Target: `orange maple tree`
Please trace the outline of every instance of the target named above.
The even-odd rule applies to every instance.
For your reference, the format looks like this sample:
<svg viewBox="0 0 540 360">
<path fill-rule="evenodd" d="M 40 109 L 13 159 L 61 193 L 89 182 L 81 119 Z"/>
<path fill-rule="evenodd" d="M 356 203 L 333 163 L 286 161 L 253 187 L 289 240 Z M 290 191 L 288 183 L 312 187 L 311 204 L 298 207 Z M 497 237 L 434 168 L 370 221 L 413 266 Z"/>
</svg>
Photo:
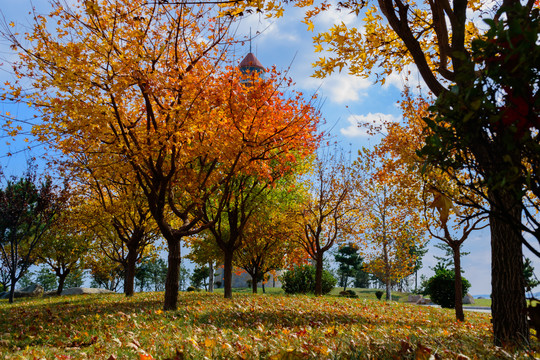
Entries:
<svg viewBox="0 0 540 360">
<path fill-rule="evenodd" d="M 112 170 L 116 175 L 132 174 L 146 197 L 148 207 L 167 243 L 168 263 L 164 309 L 177 309 L 180 239 L 214 225 L 214 221 L 203 222 L 203 206 L 212 195 L 226 187 L 239 171 L 272 180 L 295 158 L 290 153 L 296 151 L 298 156 L 311 152 L 316 145 L 315 133 L 318 118 L 313 107 L 304 102 L 301 94 L 284 94 L 278 88 L 288 84 L 274 71 L 266 81 L 257 81 L 250 87 L 242 86 L 237 69 L 225 65 L 228 30 L 232 19 L 215 18 L 212 4 L 202 4 L 109 0 L 80 0 L 71 7 L 55 3 L 49 16 L 36 15 L 33 27 L 22 42 L 16 34 L 4 34 L 19 51 L 19 60 L 13 65 L 16 75 L 30 80 L 35 90 L 29 93 L 24 91 L 21 83 L 10 83 L 11 97 L 29 102 L 43 113 L 42 122 L 33 128 L 35 134 L 73 159 L 82 153 L 89 156 L 95 177 L 108 179 Z"/>
</svg>

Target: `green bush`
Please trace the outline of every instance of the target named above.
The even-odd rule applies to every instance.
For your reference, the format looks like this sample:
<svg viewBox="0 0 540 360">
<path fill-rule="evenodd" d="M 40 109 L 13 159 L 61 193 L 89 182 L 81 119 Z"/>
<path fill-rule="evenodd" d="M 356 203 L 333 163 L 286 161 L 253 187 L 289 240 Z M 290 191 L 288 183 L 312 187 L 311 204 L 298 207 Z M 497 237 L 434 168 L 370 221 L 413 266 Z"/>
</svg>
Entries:
<svg viewBox="0 0 540 360">
<path fill-rule="evenodd" d="M 308 265 L 301 266 L 298 266 L 293 269 L 286 272 L 281 276 L 282 287 L 287 294 L 308 293 L 314 293 L 315 287 L 315 267 Z M 329 293 L 334 287 L 337 281 L 330 272 L 323 270 L 322 283 L 322 293 L 325 294 Z"/>
<path fill-rule="evenodd" d="M 381 300 L 382 297 L 384 293 L 385 292 L 381 290 L 377 290 L 375 293 L 376 296 L 378 300 Z"/>
<path fill-rule="evenodd" d="M 429 296 L 432 301 L 444 308 L 455 308 L 455 274 L 453 270 L 448 269 L 441 267 L 437 267 L 435 275 L 427 280 L 423 285 L 424 289 L 423 294 Z M 462 277 L 462 294 L 466 294 L 471 285 L 469 281 Z"/>
<path fill-rule="evenodd" d="M 349 290 L 343 291 L 340 292 L 340 296 L 344 297 L 353 298 L 358 298 L 358 296 L 354 290 L 350 289 Z"/>
<path fill-rule="evenodd" d="M 197 287 L 192 286 L 190 286 L 185 290 L 188 292 L 200 291 L 196 288 Z"/>
</svg>

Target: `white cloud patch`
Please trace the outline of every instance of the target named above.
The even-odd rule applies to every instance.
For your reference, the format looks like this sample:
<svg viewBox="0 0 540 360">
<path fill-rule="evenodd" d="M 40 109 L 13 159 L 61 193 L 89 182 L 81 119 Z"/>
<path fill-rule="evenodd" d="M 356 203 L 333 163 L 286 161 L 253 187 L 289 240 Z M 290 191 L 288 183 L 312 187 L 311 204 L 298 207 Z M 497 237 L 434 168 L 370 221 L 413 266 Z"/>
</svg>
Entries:
<svg viewBox="0 0 540 360">
<path fill-rule="evenodd" d="M 318 90 L 322 98 L 326 99 L 334 103 L 340 104 L 352 102 L 357 102 L 362 98 L 368 95 L 367 89 L 372 86 L 372 82 L 369 80 L 343 72 L 341 73 L 335 73 L 322 80 L 310 77 L 305 78 L 305 80 L 298 82 L 302 87 L 313 90 Z"/>
<path fill-rule="evenodd" d="M 318 27 L 328 28 L 333 26 L 336 24 L 344 23 L 346 25 L 351 25 L 354 21 L 358 21 L 358 17 L 353 13 L 349 12 L 346 10 L 339 11 L 334 6 L 326 11 L 321 12 L 314 20 L 314 24 Z"/>
<path fill-rule="evenodd" d="M 401 118 L 390 114 L 376 113 L 369 113 L 366 115 L 352 115 L 347 118 L 348 126 L 340 129 L 340 133 L 344 136 L 349 137 L 361 137 L 370 136 L 367 132 L 365 127 L 361 126 L 366 124 L 378 126 L 384 126 L 385 123 L 390 122 L 399 122 Z"/>
</svg>

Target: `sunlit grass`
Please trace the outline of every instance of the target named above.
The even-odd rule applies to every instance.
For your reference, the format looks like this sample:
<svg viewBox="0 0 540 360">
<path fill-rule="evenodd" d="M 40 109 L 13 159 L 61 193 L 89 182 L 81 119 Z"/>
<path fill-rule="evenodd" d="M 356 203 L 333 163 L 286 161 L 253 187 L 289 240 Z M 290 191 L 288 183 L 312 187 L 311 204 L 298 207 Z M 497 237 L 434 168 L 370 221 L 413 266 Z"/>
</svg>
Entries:
<svg viewBox="0 0 540 360">
<path fill-rule="evenodd" d="M 127 299 L 121 294 L 60 297 L 18 301 L 14 304 L 0 303 L 0 359 L 110 359 L 112 354 L 115 359 L 343 359 L 428 359 L 431 354 L 443 359 L 456 359 L 461 353 L 473 359 L 510 358 L 535 358 L 533 353 L 518 352 L 512 353 L 493 346 L 489 314 L 467 312 L 465 323 L 456 323 L 452 310 L 373 300 L 344 298 L 335 296 L 317 297 L 311 296 L 255 295 L 235 293 L 232 300 L 223 299 L 222 294 L 193 292 L 180 294 L 178 311 L 161 311 L 163 293 L 141 293 Z M 533 348 L 538 350 L 538 344 L 534 343 Z"/>
</svg>

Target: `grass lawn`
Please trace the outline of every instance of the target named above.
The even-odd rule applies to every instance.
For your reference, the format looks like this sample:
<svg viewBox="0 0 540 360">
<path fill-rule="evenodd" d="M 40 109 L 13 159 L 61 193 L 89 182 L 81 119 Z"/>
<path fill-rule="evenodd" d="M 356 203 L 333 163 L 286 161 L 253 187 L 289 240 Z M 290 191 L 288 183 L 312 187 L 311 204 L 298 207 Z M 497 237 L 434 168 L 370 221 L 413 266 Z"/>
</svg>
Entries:
<svg viewBox="0 0 540 360">
<path fill-rule="evenodd" d="M 220 359 L 429 359 L 432 354 L 437 359 L 458 359 L 461 353 L 472 359 L 493 359 L 497 358 L 528 359 L 540 355 L 540 344 L 535 341 L 531 352 L 504 350 L 493 346 L 489 314 L 467 312 L 465 323 L 455 323 L 453 311 L 400 303 L 336 297 L 288 296 L 278 294 L 271 296 L 235 293 L 232 300 L 224 300 L 221 294 L 193 292 L 179 294 L 179 310 L 166 312 L 161 311 L 163 293 L 141 293 L 127 299 L 121 294 L 57 297 L 17 301 L 12 305 L 0 300 L 0 359 Z"/>
</svg>

